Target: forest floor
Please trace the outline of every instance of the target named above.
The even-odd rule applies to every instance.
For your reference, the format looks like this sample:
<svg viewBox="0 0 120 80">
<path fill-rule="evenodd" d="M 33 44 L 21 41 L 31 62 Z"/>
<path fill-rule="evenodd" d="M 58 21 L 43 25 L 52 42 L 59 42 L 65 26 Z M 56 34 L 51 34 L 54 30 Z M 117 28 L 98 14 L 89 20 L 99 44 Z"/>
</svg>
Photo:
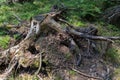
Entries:
<svg viewBox="0 0 120 80">
<path fill-rule="evenodd" d="M 13 46 L 17 44 L 23 39 L 24 39 L 30 28 L 28 27 L 30 26 L 29 21 L 30 17 L 32 17 L 36 15 L 49 12 L 50 8 L 54 4 L 49 1 L 42 1 L 44 2 L 38 1 L 33 2 L 35 3 L 29 3 L 19 4 L 9 5 L 9 6 L 5 4 L 1 5 L 0 6 L 0 29 L 0 51 L 2 51 Z M 99 55 L 93 55 L 92 58 L 90 58 L 84 57 L 79 67 L 77 67 L 77 70 L 79 70 L 84 73 L 92 76 L 96 76 L 102 77 L 106 80 L 120 80 L 120 41 L 115 41 L 112 46 L 102 57 Z M 34 73 L 34 70 L 28 70 L 32 68 L 21 68 L 17 71 L 14 71 L 13 74 L 10 75 L 9 80 L 14 80 L 14 78 L 17 80 L 18 80 L 18 77 L 21 80 L 39 80 L 40 76 L 46 80 L 50 80 L 51 76 L 56 75 L 58 76 L 54 79 L 57 80 L 63 80 L 63 78 L 66 80 L 95 80 L 92 78 L 90 78 L 80 74 L 74 70 L 66 69 L 64 69 L 64 66 L 72 66 L 71 60 L 70 62 L 69 59 L 67 63 L 63 62 L 60 67 L 56 68 L 56 67 L 52 69 L 52 73 L 50 67 L 45 68 L 48 70 L 44 70 L 44 66 L 43 68 L 39 74 L 39 76 L 37 77 L 33 77 L 35 76 L 30 73 Z M 69 17 L 67 20 L 72 24 L 76 26 L 83 27 L 90 26 L 94 26 L 99 30 L 98 35 L 107 36 L 120 36 L 120 28 L 117 27 L 109 24 L 107 24 L 101 21 L 96 21 L 92 22 L 84 21 L 79 17 L 78 13 L 74 11 L 70 11 Z M 21 23 L 17 20 L 15 15 L 19 16 L 23 23 L 22 27 L 18 28 L 12 28 L 11 25 L 17 25 Z M 69 58 L 70 55 L 66 55 L 67 51 L 69 54 L 69 50 L 64 46 L 57 46 L 67 57 L 65 58 Z M 5 66 L 6 68 L 6 65 L 2 65 L 0 68 L 0 72 L 1 74 L 4 69 Z M 69 3 L 70 2 L 65 1 L 65 5 L 70 6 Z M 61 63 L 64 58 L 62 57 L 60 57 Z M 54 2 L 55 5 L 58 2 Z M 51 38 L 52 37 L 50 36 L 47 38 Z M 112 73 L 110 74 L 108 76 L 108 73 Z M 44 4 L 48 4 L 49 5 L 44 5 Z M 53 37 L 55 38 L 55 36 L 51 36 Z M 74 6 L 75 4 L 71 5 Z M 14 76 L 18 75 L 17 76 L 17 77 Z M 68 63 L 70 64 L 65 64 Z M 19 76 L 18 74 L 19 72 Z"/>
</svg>

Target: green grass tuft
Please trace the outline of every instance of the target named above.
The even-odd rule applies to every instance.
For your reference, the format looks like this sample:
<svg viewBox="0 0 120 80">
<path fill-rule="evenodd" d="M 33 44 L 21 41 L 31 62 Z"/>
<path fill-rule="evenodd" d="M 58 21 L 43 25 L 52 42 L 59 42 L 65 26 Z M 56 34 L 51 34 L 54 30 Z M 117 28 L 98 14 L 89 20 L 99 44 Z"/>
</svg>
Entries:
<svg viewBox="0 0 120 80">
<path fill-rule="evenodd" d="M 10 40 L 10 37 L 8 36 L 3 36 L 5 37 L 0 37 L 0 47 L 1 47 L 5 49 L 7 48 Z"/>
</svg>

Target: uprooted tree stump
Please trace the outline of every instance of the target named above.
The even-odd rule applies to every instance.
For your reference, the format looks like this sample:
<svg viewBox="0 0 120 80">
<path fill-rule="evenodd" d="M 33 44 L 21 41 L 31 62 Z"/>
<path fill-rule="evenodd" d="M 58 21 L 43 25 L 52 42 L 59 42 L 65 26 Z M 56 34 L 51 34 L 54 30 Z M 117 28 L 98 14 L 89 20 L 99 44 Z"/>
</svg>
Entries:
<svg viewBox="0 0 120 80">
<path fill-rule="evenodd" d="M 95 57 L 92 55 L 97 55 L 100 53 L 104 54 L 107 49 L 108 49 L 108 45 L 109 45 L 114 41 L 112 40 L 116 40 L 120 39 L 120 37 L 106 37 L 98 36 L 97 34 L 98 30 L 94 27 L 82 28 L 76 28 L 72 25 L 70 24 L 66 21 L 60 18 L 62 17 L 60 16 L 63 11 L 58 11 L 56 12 L 52 12 L 45 14 L 36 16 L 30 20 L 31 24 L 30 30 L 29 31 L 26 37 L 21 42 L 14 46 L 4 51 L 0 52 L 0 64 L 8 64 L 8 68 L 6 68 L 5 72 L 1 75 L 0 76 L 1 79 L 5 79 L 6 77 L 10 75 L 11 72 L 16 65 L 19 67 L 19 66 L 26 67 L 31 66 L 35 64 L 38 64 L 37 67 L 39 66 L 38 70 L 35 72 L 36 76 L 39 72 L 42 66 L 42 61 L 48 61 L 54 68 L 58 68 L 62 70 L 57 74 L 61 74 L 66 73 L 66 76 L 68 71 L 67 72 L 62 68 L 64 68 L 67 70 L 72 70 L 82 75 L 90 78 L 99 79 L 103 78 L 104 77 L 86 75 L 86 74 L 80 72 L 79 69 L 77 71 L 77 66 L 79 66 L 82 62 L 83 57 Z M 106 43 L 106 47 L 104 47 L 104 50 L 100 51 L 98 50 L 99 46 L 96 44 L 102 42 Z M 62 29 L 62 25 L 59 23 L 67 24 L 66 29 Z M 63 78 L 66 79 L 67 79 L 64 74 Z M 110 72 L 106 71 L 107 74 L 110 74 L 108 73 Z"/>
</svg>

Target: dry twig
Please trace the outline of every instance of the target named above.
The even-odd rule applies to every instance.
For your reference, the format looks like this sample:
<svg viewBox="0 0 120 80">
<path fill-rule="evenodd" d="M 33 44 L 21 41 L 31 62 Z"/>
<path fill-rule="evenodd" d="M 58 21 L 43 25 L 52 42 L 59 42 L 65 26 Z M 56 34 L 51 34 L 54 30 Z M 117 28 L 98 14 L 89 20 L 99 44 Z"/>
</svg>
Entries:
<svg viewBox="0 0 120 80">
<path fill-rule="evenodd" d="M 102 78 L 98 77 L 91 76 L 82 72 L 77 70 L 73 68 L 71 68 L 72 70 L 86 77 L 95 79 L 100 80 L 104 80 Z"/>
</svg>

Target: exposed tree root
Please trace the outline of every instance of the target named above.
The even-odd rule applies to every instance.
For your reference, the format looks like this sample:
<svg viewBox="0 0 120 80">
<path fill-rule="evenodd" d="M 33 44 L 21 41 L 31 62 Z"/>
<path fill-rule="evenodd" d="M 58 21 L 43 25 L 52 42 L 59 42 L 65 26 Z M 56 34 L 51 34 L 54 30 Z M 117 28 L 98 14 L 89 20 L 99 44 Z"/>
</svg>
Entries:
<svg viewBox="0 0 120 80">
<path fill-rule="evenodd" d="M 44 53 L 44 51 L 40 53 L 39 54 L 39 59 L 40 57 L 39 61 L 39 65 L 38 69 L 35 73 L 36 76 L 39 72 L 41 68 L 42 64 L 42 53 Z"/>
<path fill-rule="evenodd" d="M 86 77 L 99 80 L 104 80 L 102 78 L 91 76 L 82 72 L 77 70 L 73 68 L 71 68 L 72 70 Z"/>
</svg>

